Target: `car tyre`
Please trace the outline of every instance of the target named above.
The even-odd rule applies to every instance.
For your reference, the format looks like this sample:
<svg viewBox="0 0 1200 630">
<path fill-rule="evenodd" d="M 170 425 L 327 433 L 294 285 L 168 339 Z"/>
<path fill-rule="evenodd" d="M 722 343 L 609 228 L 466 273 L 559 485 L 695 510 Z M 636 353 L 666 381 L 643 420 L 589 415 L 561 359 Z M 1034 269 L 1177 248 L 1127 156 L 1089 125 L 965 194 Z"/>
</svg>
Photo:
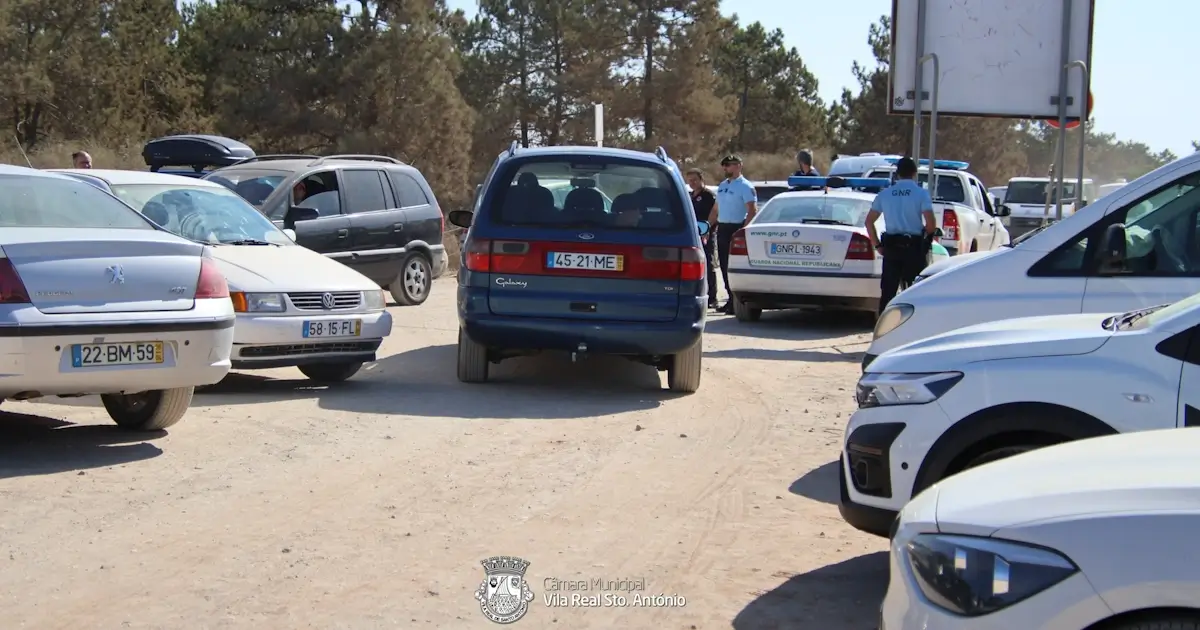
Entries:
<svg viewBox="0 0 1200 630">
<path fill-rule="evenodd" d="M 323 383 L 333 383 L 344 382 L 356 374 L 364 366 L 362 362 L 318 363 L 298 366 L 300 371 L 311 380 Z"/>
<path fill-rule="evenodd" d="M 1098 626 L 1104 630 L 1200 630 L 1200 619 L 1185 615 L 1156 615 L 1152 617 L 1119 622 L 1114 624 L 1101 624 Z"/>
<path fill-rule="evenodd" d="M 488 356 L 486 347 L 473 340 L 460 328 L 458 335 L 457 373 L 459 381 L 466 383 L 479 383 L 486 382 L 488 378 L 489 366 Z"/>
<path fill-rule="evenodd" d="M 702 371 L 702 339 L 696 341 L 694 345 L 679 353 L 672 356 L 667 371 L 667 384 L 670 391 L 682 393 L 694 393 L 699 389 Z"/>
<path fill-rule="evenodd" d="M 403 306 L 419 305 L 426 301 L 430 292 L 433 275 L 432 264 L 426 256 L 418 252 L 412 252 L 406 256 L 396 277 L 389 286 L 389 290 L 396 304 Z"/>
<path fill-rule="evenodd" d="M 731 299 L 733 303 L 735 318 L 740 322 L 755 322 L 759 320 L 762 314 L 762 309 L 755 306 L 738 298 L 735 294 Z"/>
<path fill-rule="evenodd" d="M 121 428 L 138 431 L 159 431 L 175 424 L 182 419 L 189 407 L 194 394 L 194 386 L 164 390 L 155 390 L 132 394 L 103 394 L 101 399 L 109 415 Z"/>
</svg>

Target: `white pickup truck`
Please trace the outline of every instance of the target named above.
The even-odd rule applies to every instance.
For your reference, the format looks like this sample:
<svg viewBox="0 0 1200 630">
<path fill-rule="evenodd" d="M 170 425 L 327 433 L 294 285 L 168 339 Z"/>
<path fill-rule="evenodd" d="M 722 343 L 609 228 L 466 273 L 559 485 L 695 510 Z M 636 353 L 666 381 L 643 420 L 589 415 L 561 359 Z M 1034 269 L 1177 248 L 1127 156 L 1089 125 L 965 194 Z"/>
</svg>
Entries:
<svg viewBox="0 0 1200 630">
<path fill-rule="evenodd" d="M 935 160 L 938 189 L 934 195 L 934 213 L 942 233 L 940 243 L 952 257 L 960 253 L 992 251 L 1010 243 L 1009 232 L 1001 222 L 992 196 L 978 178 L 965 171 L 970 166 L 966 162 Z M 866 176 L 872 178 L 891 178 L 895 171 L 895 166 L 880 166 L 871 170 Z M 918 180 L 922 185 L 928 187 L 927 181 L 929 172 L 928 161 L 921 159 Z"/>
</svg>

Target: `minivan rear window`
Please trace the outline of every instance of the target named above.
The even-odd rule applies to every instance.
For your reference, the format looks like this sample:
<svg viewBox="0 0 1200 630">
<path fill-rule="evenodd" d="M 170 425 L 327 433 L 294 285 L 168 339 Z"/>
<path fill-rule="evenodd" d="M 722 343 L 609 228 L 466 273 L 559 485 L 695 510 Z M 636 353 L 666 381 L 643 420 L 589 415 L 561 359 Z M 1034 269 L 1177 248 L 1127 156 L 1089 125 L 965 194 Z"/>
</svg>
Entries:
<svg viewBox="0 0 1200 630">
<path fill-rule="evenodd" d="M 634 230 L 676 230 L 685 225 L 686 214 L 674 176 L 666 169 L 635 160 L 595 156 L 563 157 L 523 159 L 498 175 L 492 192 L 490 221 L 502 224 L 570 228 Z"/>
</svg>

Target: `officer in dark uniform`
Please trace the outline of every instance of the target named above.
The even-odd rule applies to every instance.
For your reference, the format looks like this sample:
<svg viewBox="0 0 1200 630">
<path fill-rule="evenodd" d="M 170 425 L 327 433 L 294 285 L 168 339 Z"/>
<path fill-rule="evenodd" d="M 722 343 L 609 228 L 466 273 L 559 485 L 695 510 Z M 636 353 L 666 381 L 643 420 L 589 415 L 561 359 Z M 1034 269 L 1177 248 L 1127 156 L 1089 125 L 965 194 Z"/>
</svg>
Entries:
<svg viewBox="0 0 1200 630">
<path fill-rule="evenodd" d="M 894 183 L 876 195 L 866 219 L 866 229 L 873 245 L 883 258 L 879 311 L 883 311 L 902 286 L 911 285 L 922 270 L 928 265 L 936 225 L 930 193 L 915 181 L 918 171 L 916 161 L 906 156 L 897 162 Z M 886 231 L 881 235 L 877 234 L 875 222 L 882 214 Z"/>
</svg>

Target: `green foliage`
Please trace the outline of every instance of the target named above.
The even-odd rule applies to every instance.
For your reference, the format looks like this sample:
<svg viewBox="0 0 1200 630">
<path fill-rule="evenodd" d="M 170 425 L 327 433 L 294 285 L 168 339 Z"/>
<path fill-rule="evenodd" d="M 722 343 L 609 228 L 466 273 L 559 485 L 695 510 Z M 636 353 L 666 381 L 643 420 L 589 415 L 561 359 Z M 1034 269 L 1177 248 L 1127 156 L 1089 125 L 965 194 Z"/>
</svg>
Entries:
<svg viewBox="0 0 1200 630">
<path fill-rule="evenodd" d="M 884 17 L 867 33 L 875 62 L 853 66 L 858 85 L 833 103 L 825 103 L 798 50 L 785 46 L 782 32 L 721 15 L 719 0 L 480 0 L 476 17 L 449 11 L 444 0 L 218 0 L 128 0 L 4 0 L 0 6 L 0 117 L 7 130 L 0 143 L 18 142 L 41 165 L 39 150 L 68 143 L 117 160 L 136 160 L 138 147 L 149 137 L 180 132 L 212 132 L 244 140 L 261 152 L 377 152 L 416 162 L 448 204 L 464 203 L 499 151 L 515 139 L 527 144 L 593 144 L 593 104 L 605 104 L 605 144 L 641 148 L 661 145 L 686 163 L 708 166 L 730 148 L 745 154 L 764 177 L 786 175 L 796 148 L 816 148 L 818 164 L 827 164 L 832 152 L 907 152 L 911 145 L 912 119 L 887 115 L 889 26 Z M 997 184 L 1017 174 L 1042 174 L 1053 160 L 1056 135 L 1043 125 L 999 120 L 942 118 L 938 135 L 939 155 L 967 160 L 984 180 Z M 1096 179 L 1133 178 L 1175 157 L 1089 128 L 1086 134 L 1088 172 Z M 1070 133 L 1069 150 L 1083 133 Z"/>
</svg>

